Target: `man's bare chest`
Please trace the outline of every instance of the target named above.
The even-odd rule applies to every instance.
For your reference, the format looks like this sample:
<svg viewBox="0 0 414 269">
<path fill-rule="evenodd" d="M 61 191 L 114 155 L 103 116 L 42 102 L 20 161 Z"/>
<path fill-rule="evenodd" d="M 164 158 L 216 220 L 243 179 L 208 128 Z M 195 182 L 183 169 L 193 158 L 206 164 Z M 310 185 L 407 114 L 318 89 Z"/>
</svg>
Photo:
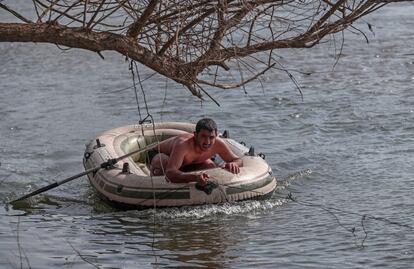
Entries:
<svg viewBox="0 0 414 269">
<path fill-rule="evenodd" d="M 187 154 L 184 156 L 183 165 L 188 165 L 193 164 L 202 163 L 209 159 L 212 155 L 215 155 L 212 152 L 208 151 L 209 152 L 201 153 L 193 153 Z"/>
</svg>

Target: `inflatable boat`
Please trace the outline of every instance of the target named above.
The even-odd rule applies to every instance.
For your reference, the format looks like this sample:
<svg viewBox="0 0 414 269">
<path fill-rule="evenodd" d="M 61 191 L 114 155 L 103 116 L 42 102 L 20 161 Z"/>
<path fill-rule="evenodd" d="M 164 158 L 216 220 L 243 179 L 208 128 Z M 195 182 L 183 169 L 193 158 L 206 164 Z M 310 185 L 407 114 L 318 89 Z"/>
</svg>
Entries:
<svg viewBox="0 0 414 269">
<path fill-rule="evenodd" d="M 253 148 L 248 148 L 244 145 L 228 137 L 227 130 L 219 136 L 228 144 L 232 151 L 242 159 L 243 163 L 239 174 L 234 174 L 220 167 L 204 170 L 209 176 L 208 185 L 202 186 L 194 182 L 186 183 L 172 183 L 163 176 L 151 176 L 149 168 L 147 150 L 165 139 L 187 132 L 194 132 L 196 124 L 175 122 L 166 122 L 154 124 L 129 125 L 104 132 L 87 144 L 83 162 L 86 170 L 98 167 L 103 168 L 88 174 L 89 181 L 99 194 L 113 204 L 124 207 L 160 207 L 196 205 L 231 202 L 252 199 L 261 199 L 270 197 L 275 189 L 276 185 L 276 180 L 270 167 L 264 159 L 263 154 L 255 155 Z M 213 160 L 218 166 L 222 161 L 220 156 L 214 156 Z M 195 171 L 191 173 L 199 173 L 202 171 Z"/>
</svg>

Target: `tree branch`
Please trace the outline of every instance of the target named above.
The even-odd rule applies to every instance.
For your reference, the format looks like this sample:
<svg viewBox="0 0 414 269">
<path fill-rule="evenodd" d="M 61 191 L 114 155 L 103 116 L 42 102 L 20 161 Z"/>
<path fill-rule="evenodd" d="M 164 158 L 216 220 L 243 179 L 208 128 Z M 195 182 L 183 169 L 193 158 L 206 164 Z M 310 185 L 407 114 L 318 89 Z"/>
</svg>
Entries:
<svg viewBox="0 0 414 269">
<path fill-rule="evenodd" d="M 126 56 L 185 86 L 193 94 L 201 98 L 203 93 L 209 95 L 199 84 L 222 88 L 241 87 L 254 80 L 273 66 L 276 61 L 272 57 L 273 50 L 282 49 L 308 48 L 316 45 L 328 35 L 340 32 L 362 17 L 392 2 L 403 2 L 404 0 L 240 0 L 197 1 L 193 0 L 79 0 L 30 0 L 34 3 L 31 16 L 37 17 L 36 24 L 6 5 L 0 0 L 0 8 L 7 11 L 23 23 L 0 23 L 0 42 L 27 42 L 48 43 L 93 51 L 101 55 L 101 51 L 112 50 Z M 219 72 L 213 73 L 207 72 L 211 66 L 219 66 L 227 70 L 236 69 L 240 71 L 238 77 L 226 84 L 215 83 L 217 76 L 226 76 Z M 253 76 L 246 81 L 243 77 L 243 71 L 246 67 Z M 266 66 L 265 71 L 255 74 L 254 66 Z M 238 64 L 241 59 L 248 56 L 249 62 L 243 62 L 243 66 Z M 212 84 L 205 76 L 209 76 L 214 79 Z M 267 54 L 269 60 L 265 64 L 263 60 Z M 204 80 L 198 80 L 199 75 Z"/>
<path fill-rule="evenodd" d="M 241 87 L 249 83 L 254 80 L 255 80 L 260 76 L 267 72 L 267 71 L 272 68 L 277 64 L 275 63 L 272 64 L 260 72 L 248 79 L 237 84 L 222 84 L 212 83 L 207 81 L 201 80 L 197 80 L 198 83 L 207 85 L 220 88 L 223 89 L 232 89 Z"/>
<path fill-rule="evenodd" d="M 137 44 L 133 39 L 117 34 L 105 32 L 96 33 L 88 31 L 82 28 L 71 28 L 56 24 L 39 23 L 37 24 L 0 23 L 0 42 L 25 42 L 48 43 L 57 44 L 73 48 L 79 48 L 97 52 L 108 50 L 112 50 L 127 56 L 178 82 L 185 85 L 190 85 L 185 77 L 192 73 L 186 70 L 182 67 L 184 63 L 165 57 L 161 58 L 147 49 Z"/>
<path fill-rule="evenodd" d="M 160 0 L 151 0 L 144 12 L 142 13 L 141 17 L 132 24 L 129 27 L 127 34 L 127 36 L 135 38 L 137 37 L 141 30 L 145 25 L 145 24 L 149 17 L 153 12 L 155 8 L 159 1 Z"/>
<path fill-rule="evenodd" d="M 163 55 L 168 48 L 172 45 L 172 43 L 184 33 L 206 18 L 207 17 L 212 14 L 213 9 L 210 9 L 200 16 L 189 23 L 184 27 L 178 31 L 176 33 L 173 37 L 168 40 L 160 50 L 158 53 L 158 55 Z"/>
<path fill-rule="evenodd" d="M 1 3 L 0 4 L 0 8 L 1 8 L 7 11 L 13 15 L 17 18 L 23 21 L 24 22 L 28 23 L 32 23 L 32 21 L 26 18 L 17 12 L 11 9 L 5 5 Z"/>
</svg>

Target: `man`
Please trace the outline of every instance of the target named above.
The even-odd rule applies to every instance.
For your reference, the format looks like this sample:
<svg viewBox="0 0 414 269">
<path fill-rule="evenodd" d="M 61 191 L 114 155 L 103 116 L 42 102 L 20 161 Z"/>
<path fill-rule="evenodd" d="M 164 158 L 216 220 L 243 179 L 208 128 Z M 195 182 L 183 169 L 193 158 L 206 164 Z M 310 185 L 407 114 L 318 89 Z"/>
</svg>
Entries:
<svg viewBox="0 0 414 269">
<path fill-rule="evenodd" d="M 196 125 L 196 131 L 192 134 L 190 133 L 182 134 L 164 141 L 148 152 L 150 163 L 150 168 L 152 175 L 159 176 L 165 174 L 168 179 L 175 183 L 185 183 L 194 181 L 199 183 L 202 186 L 206 184 L 209 177 L 207 173 L 188 173 L 192 171 L 217 167 L 210 158 L 216 154 L 220 156 L 225 163 L 221 167 L 235 174 L 239 174 L 242 161 L 238 156 L 233 153 L 229 147 L 221 138 L 217 137 L 217 125 L 212 119 L 204 118 L 199 121 Z"/>
</svg>

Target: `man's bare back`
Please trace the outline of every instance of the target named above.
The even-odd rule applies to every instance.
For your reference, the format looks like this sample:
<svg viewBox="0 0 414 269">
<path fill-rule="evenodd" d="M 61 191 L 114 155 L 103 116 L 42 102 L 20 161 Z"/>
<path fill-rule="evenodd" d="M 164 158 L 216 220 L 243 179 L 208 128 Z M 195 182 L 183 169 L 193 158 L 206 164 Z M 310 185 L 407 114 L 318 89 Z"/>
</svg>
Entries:
<svg viewBox="0 0 414 269">
<path fill-rule="evenodd" d="M 195 133 L 182 134 L 164 141 L 153 148 L 159 153 L 153 157 L 150 165 L 152 174 L 157 176 L 165 174 L 168 179 L 172 182 L 179 183 L 196 181 L 203 185 L 205 184 L 208 178 L 208 173 L 195 174 L 193 173 L 188 173 L 188 171 L 192 171 L 217 167 L 210 158 L 217 154 L 225 161 L 224 168 L 234 173 L 239 173 L 242 163 L 238 156 L 233 153 L 229 147 L 221 138 L 217 137 L 217 130 L 214 121 L 207 119 L 202 119 L 197 125 L 204 120 L 211 125 L 210 121 L 214 122 L 213 128 L 201 124 L 201 128 L 196 129 Z"/>
</svg>

